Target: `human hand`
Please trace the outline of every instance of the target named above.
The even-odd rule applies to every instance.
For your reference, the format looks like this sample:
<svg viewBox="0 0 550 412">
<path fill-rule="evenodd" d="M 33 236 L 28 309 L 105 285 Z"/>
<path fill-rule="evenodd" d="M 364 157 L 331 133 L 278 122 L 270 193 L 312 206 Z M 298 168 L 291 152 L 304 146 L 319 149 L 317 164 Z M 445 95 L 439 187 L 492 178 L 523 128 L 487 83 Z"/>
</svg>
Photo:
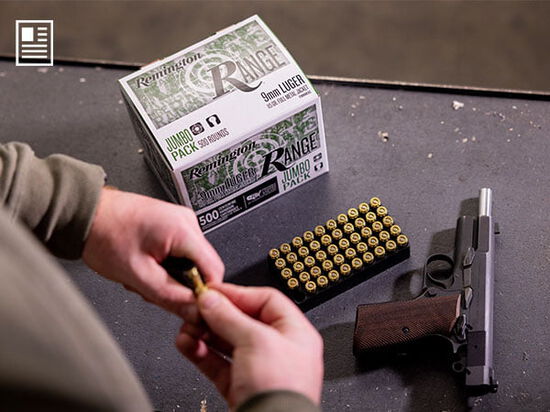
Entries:
<svg viewBox="0 0 550 412">
<path fill-rule="evenodd" d="M 185 318 L 197 308 L 190 303 L 195 301 L 191 290 L 183 286 L 170 277 L 160 264 L 167 256 L 186 257 L 193 261 L 208 283 L 220 283 L 223 277 L 224 266 L 218 254 L 203 235 L 194 213 L 191 209 L 137 194 L 103 188 L 94 219 L 83 252 L 83 259 L 88 266 L 107 278 L 122 283 L 126 288 L 138 293 L 145 299 Z"/>
<path fill-rule="evenodd" d="M 320 335 L 303 314 L 289 299 L 276 289 L 268 288 L 245 287 L 227 284 L 217 284 L 199 296 L 198 305 L 201 317 L 208 326 L 208 330 L 193 323 L 184 323 L 176 340 L 176 344 L 181 353 L 197 366 L 207 377 L 213 381 L 232 409 L 245 401 L 254 394 L 270 390 L 290 390 L 303 394 L 315 403 L 319 404 L 323 378 L 323 343 Z M 222 358 L 213 348 L 225 353 L 231 353 L 232 362 Z"/>
</svg>

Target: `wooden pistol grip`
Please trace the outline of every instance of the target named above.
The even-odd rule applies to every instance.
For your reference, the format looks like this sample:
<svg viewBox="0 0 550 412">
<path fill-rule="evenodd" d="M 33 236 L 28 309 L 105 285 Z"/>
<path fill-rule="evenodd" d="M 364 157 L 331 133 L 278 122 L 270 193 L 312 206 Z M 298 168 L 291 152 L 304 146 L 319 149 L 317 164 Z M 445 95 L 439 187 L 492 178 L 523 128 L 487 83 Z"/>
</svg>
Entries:
<svg viewBox="0 0 550 412">
<path fill-rule="evenodd" d="M 354 333 L 353 351 L 356 356 L 368 351 L 381 349 L 396 345 L 408 343 L 430 335 L 437 334 L 449 336 L 456 320 L 460 314 L 460 294 L 446 296 L 425 298 L 408 301 L 400 301 L 375 304 L 358 305 Z"/>
</svg>

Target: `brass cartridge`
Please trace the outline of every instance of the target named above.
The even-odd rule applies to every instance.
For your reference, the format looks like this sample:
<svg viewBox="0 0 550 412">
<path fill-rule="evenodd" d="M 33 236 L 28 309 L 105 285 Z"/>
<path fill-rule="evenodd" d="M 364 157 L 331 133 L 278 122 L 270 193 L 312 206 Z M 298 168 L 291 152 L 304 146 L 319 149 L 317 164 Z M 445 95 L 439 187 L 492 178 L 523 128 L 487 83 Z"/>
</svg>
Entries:
<svg viewBox="0 0 550 412">
<path fill-rule="evenodd" d="M 286 267 L 281 270 L 281 277 L 282 275 L 283 279 L 287 279 L 291 278 L 293 273 L 291 269 L 287 267 Z"/>
<path fill-rule="evenodd" d="M 388 231 L 384 230 L 378 234 L 378 236 L 381 242 L 387 242 L 390 238 L 390 233 Z"/>
<path fill-rule="evenodd" d="M 291 242 L 293 247 L 296 249 L 301 248 L 299 247 L 303 246 L 303 240 L 301 237 L 297 236 L 293 238 Z"/>
<path fill-rule="evenodd" d="M 364 215 L 369 212 L 370 208 L 368 204 L 364 202 L 359 204 L 358 209 L 359 212 Z"/>
<path fill-rule="evenodd" d="M 359 233 L 355 232 L 354 232 L 350 234 L 349 239 L 351 244 L 356 245 L 361 241 L 361 236 Z"/>
<path fill-rule="evenodd" d="M 389 228 L 390 227 L 394 224 L 394 220 L 392 216 L 386 215 L 382 220 L 382 222 L 384 226 Z"/>
<path fill-rule="evenodd" d="M 386 250 L 390 253 L 396 250 L 397 249 L 397 245 L 395 241 L 391 240 L 390 240 L 386 242 L 385 246 Z"/>
<path fill-rule="evenodd" d="M 359 211 L 355 208 L 349 208 L 347 214 L 349 218 L 349 219 L 354 220 L 358 218 L 359 216 Z"/>
<path fill-rule="evenodd" d="M 378 238 L 374 236 L 372 236 L 367 239 L 367 244 L 370 248 L 374 248 L 378 246 L 379 242 Z"/>
<path fill-rule="evenodd" d="M 350 247 L 350 243 L 348 239 L 344 238 L 343 238 L 338 241 L 338 246 L 341 250 L 345 250 Z"/>
<path fill-rule="evenodd" d="M 374 254 L 377 258 L 381 258 L 385 255 L 386 251 L 385 251 L 384 247 L 380 246 L 377 246 L 374 250 Z"/>
<path fill-rule="evenodd" d="M 401 234 L 401 228 L 397 225 L 392 225 L 390 228 L 390 234 L 393 236 L 397 236 Z"/>
<path fill-rule="evenodd" d="M 321 263 L 327 259 L 327 255 L 325 251 L 321 250 L 320 250 L 315 254 L 315 258 L 318 262 L 322 262 Z"/>
<path fill-rule="evenodd" d="M 364 252 L 362 259 L 365 264 L 370 264 L 374 262 L 374 255 L 370 252 L 366 252 L 365 254 Z"/>
<path fill-rule="evenodd" d="M 298 274 L 304 271 L 305 267 L 305 266 L 302 262 L 298 261 L 293 264 L 293 269 L 294 273 Z"/>
<path fill-rule="evenodd" d="M 401 247 L 406 246 L 408 243 L 408 239 L 406 235 L 402 234 L 398 235 L 396 240 L 398 245 Z"/>
<path fill-rule="evenodd" d="M 332 219 L 329 219 L 326 223 L 325 227 L 326 225 L 327 230 L 331 232 L 338 227 L 336 220 Z"/>
<path fill-rule="evenodd" d="M 337 282 L 339 279 L 339 274 L 337 270 L 331 270 L 328 274 L 327 276 L 330 281 L 333 282 Z"/>
<path fill-rule="evenodd" d="M 359 242 L 355 247 L 358 253 L 362 255 L 363 254 L 367 252 L 368 248 L 367 244 L 364 242 Z"/>
<path fill-rule="evenodd" d="M 333 261 L 335 265 L 339 266 L 343 264 L 345 261 L 345 259 L 343 255 L 338 253 L 333 257 Z"/>
<path fill-rule="evenodd" d="M 280 245 L 279 249 L 284 256 L 292 251 L 291 245 L 287 243 L 284 243 Z"/>
<path fill-rule="evenodd" d="M 313 232 L 311 231 L 307 231 L 305 232 L 304 232 L 303 236 L 302 236 L 305 242 L 308 243 L 309 243 L 314 240 L 315 236 Z"/>
<path fill-rule="evenodd" d="M 377 217 L 375 213 L 373 212 L 368 212 L 365 216 L 365 221 L 369 224 L 371 224 L 376 221 Z"/>
<path fill-rule="evenodd" d="M 269 256 L 272 260 L 275 260 L 280 257 L 280 251 L 277 249 L 274 248 L 270 250 L 268 254 Z"/>
<path fill-rule="evenodd" d="M 316 240 L 315 240 L 311 242 L 309 246 L 310 250 L 314 253 L 320 250 L 321 246 L 321 244 Z"/>
<path fill-rule="evenodd" d="M 321 269 L 317 266 L 313 266 L 310 270 L 310 273 L 311 277 L 315 279 L 315 278 L 319 277 L 322 273 Z"/>
<path fill-rule="evenodd" d="M 311 293 L 315 293 L 316 289 L 316 283 L 312 281 L 308 281 L 305 285 L 305 288 L 307 292 Z"/>
<path fill-rule="evenodd" d="M 341 265 L 339 269 L 342 276 L 346 276 L 350 274 L 351 272 L 351 267 L 349 264 L 345 263 Z"/>
<path fill-rule="evenodd" d="M 374 209 L 378 208 L 381 204 L 381 200 L 377 197 L 372 197 L 369 202 L 370 207 Z"/>
<path fill-rule="evenodd" d="M 328 279 L 326 276 L 322 275 L 317 278 L 317 285 L 321 288 L 323 288 L 327 286 L 328 284 Z"/>
<path fill-rule="evenodd" d="M 335 244 L 331 244 L 327 246 L 327 251 L 328 255 L 333 256 L 337 254 L 339 250 L 337 246 Z"/>
<path fill-rule="evenodd" d="M 316 262 L 315 258 L 313 256 L 309 256 L 309 255 L 304 258 L 304 265 L 308 268 L 310 268 L 314 266 Z"/>
<path fill-rule="evenodd" d="M 309 255 L 309 249 L 305 246 L 301 246 L 298 250 L 298 257 L 299 255 L 302 259 L 303 258 Z"/>
<path fill-rule="evenodd" d="M 363 261 L 359 258 L 355 257 L 351 262 L 351 266 L 353 270 L 359 270 L 363 265 Z"/>
<path fill-rule="evenodd" d="M 301 282 L 305 284 L 306 283 L 310 280 L 310 274 L 307 272 L 302 272 L 299 274 L 299 278 L 300 282 Z"/>
<path fill-rule="evenodd" d="M 299 285 L 299 283 L 297 279 L 293 277 L 289 279 L 288 278 L 287 284 L 288 288 L 292 290 L 297 288 Z"/>
<path fill-rule="evenodd" d="M 376 212 L 377 216 L 381 218 L 385 217 L 388 213 L 388 211 L 386 207 L 384 206 L 379 206 L 376 210 Z"/>
<path fill-rule="evenodd" d="M 373 222 L 371 226 L 372 226 L 372 230 L 377 233 L 383 230 L 383 225 L 380 221 L 376 221 L 374 222 Z"/>
<path fill-rule="evenodd" d="M 281 270 L 286 267 L 286 263 L 285 259 L 281 258 L 279 258 L 275 260 L 274 264 L 277 269 Z"/>
<path fill-rule="evenodd" d="M 322 262 L 322 269 L 326 272 L 330 272 L 333 268 L 333 262 L 330 260 L 326 260 Z"/>
<path fill-rule="evenodd" d="M 343 232 L 346 234 L 350 234 L 354 232 L 355 228 L 353 224 L 351 223 L 346 223 L 343 227 Z"/>
<path fill-rule="evenodd" d="M 298 261 L 298 257 L 296 253 L 292 252 L 288 254 L 287 253 L 286 258 L 287 262 L 292 265 L 293 264 Z"/>
<path fill-rule="evenodd" d="M 333 240 L 337 241 L 339 240 L 343 237 L 343 233 L 342 230 L 338 229 L 336 229 L 332 231 L 331 235 Z"/>
<path fill-rule="evenodd" d="M 337 216 L 336 220 L 338 224 L 338 225 L 342 226 L 348 222 L 348 216 L 342 213 Z"/>
<path fill-rule="evenodd" d="M 318 225 L 314 228 L 314 232 L 315 236 L 319 238 L 319 237 L 323 236 L 326 232 L 324 227 L 320 225 Z"/>
<path fill-rule="evenodd" d="M 323 246 L 327 246 L 331 244 L 332 243 L 332 239 L 331 235 L 326 234 L 321 237 L 321 243 Z"/>
<path fill-rule="evenodd" d="M 364 227 L 366 226 L 366 220 L 361 217 L 356 219 L 355 219 L 354 223 L 355 229 L 359 231 Z"/>
<path fill-rule="evenodd" d="M 361 236 L 363 239 L 367 239 L 372 236 L 372 229 L 369 227 L 363 227 L 361 230 Z"/>
<path fill-rule="evenodd" d="M 356 251 L 354 248 L 349 248 L 345 250 L 345 257 L 349 260 L 351 260 L 356 257 L 357 252 Z"/>
</svg>

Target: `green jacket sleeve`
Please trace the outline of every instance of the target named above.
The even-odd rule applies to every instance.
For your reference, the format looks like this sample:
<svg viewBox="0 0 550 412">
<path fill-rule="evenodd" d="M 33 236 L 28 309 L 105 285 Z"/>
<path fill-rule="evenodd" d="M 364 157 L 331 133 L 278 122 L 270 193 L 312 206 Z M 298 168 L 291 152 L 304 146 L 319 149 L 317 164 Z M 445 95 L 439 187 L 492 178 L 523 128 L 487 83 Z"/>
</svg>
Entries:
<svg viewBox="0 0 550 412">
<path fill-rule="evenodd" d="M 43 159 L 37 158 L 29 146 L 21 143 L 9 143 L 0 145 L 0 203 L 13 219 L 17 219 L 31 230 L 55 256 L 70 259 L 80 258 L 93 218 L 101 190 L 105 180 L 105 173 L 101 167 L 85 163 L 64 155 L 52 155 Z"/>
<path fill-rule="evenodd" d="M 270 391 L 258 393 L 247 400 L 237 408 L 236 412 L 286 412 L 290 411 L 295 412 L 321 412 L 320 408 L 317 406 L 309 399 L 303 395 L 296 392 L 284 390 L 277 390 L 273 391 Z"/>
</svg>

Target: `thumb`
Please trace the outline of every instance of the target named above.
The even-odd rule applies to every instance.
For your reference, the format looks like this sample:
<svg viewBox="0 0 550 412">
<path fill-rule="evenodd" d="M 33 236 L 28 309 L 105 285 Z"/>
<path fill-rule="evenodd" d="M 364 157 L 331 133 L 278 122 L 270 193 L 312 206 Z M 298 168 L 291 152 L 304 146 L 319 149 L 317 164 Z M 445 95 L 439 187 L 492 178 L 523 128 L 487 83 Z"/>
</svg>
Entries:
<svg viewBox="0 0 550 412">
<path fill-rule="evenodd" d="M 214 333 L 225 340 L 230 344 L 235 347 L 249 342 L 252 335 L 262 328 L 262 324 L 245 314 L 223 295 L 217 291 L 212 289 L 208 289 L 199 295 L 198 300 L 198 307 L 203 319 Z"/>
</svg>

